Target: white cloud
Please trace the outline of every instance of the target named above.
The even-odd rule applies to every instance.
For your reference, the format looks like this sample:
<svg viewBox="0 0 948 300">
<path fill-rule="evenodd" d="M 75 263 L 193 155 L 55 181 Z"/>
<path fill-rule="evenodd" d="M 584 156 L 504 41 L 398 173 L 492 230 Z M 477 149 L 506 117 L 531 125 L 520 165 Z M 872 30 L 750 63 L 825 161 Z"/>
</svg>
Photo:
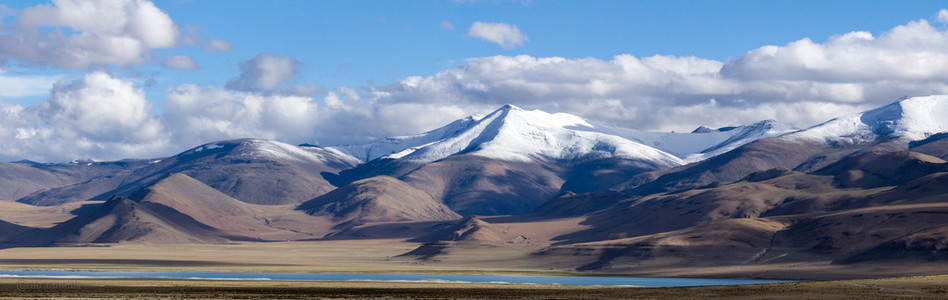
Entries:
<svg viewBox="0 0 948 300">
<path fill-rule="evenodd" d="M 55 85 L 48 99 L 25 108 L 16 104 L 0 103 L 0 136 L 9 142 L 0 147 L 0 157 L 11 158 L 24 158 L 42 161 L 60 161 L 80 158 L 109 159 L 155 155 L 169 150 L 169 142 L 163 134 L 162 125 L 157 118 L 150 114 L 151 103 L 146 100 L 144 91 L 127 82 L 101 72 L 94 72 L 74 81 L 61 81 Z"/>
<path fill-rule="evenodd" d="M 239 66 L 241 73 L 239 77 L 231 79 L 226 85 L 227 89 L 242 91 L 266 91 L 275 89 L 298 73 L 299 62 L 289 56 L 280 56 L 266 53 L 257 55 L 253 59 L 241 62 Z"/>
<path fill-rule="evenodd" d="M 450 22 L 446 20 L 443 20 L 441 24 L 442 29 L 449 30 L 453 30 L 455 29 L 454 25 Z"/>
<path fill-rule="evenodd" d="M 936 17 L 936 20 L 941 23 L 944 24 L 948 24 L 948 9 L 943 9 L 939 11 Z"/>
<path fill-rule="evenodd" d="M 190 56 L 186 55 L 176 55 L 167 58 L 163 61 L 162 65 L 166 67 L 178 69 L 189 70 L 193 70 L 198 68 L 197 64 Z"/>
<path fill-rule="evenodd" d="M 86 69 L 108 64 L 120 66 L 145 63 L 149 49 L 173 47 L 177 45 L 179 34 L 178 26 L 171 20 L 167 13 L 159 9 L 151 1 L 135 0 L 91 0 L 87 1 L 69 0 L 55 0 L 52 5 L 43 4 L 25 8 L 18 13 L 12 23 L 6 26 L 0 36 L 0 57 L 42 64 L 47 64 L 69 69 Z"/>
<path fill-rule="evenodd" d="M 320 118 L 318 105 L 314 98 L 306 97 L 237 91 L 231 91 L 212 86 L 199 86 L 187 84 L 169 90 L 166 95 L 167 112 L 162 116 L 167 128 L 181 145 L 194 145 L 216 140 L 245 137 L 272 139 L 295 143 L 301 143 L 312 141 Z"/>
<path fill-rule="evenodd" d="M 752 50 L 732 61 L 724 62 L 693 57 L 656 56 L 640 58 L 629 55 L 618 55 L 609 60 L 590 58 L 572 59 L 555 57 L 501 56 L 470 59 L 466 64 L 431 76 L 406 78 L 393 85 L 375 88 L 375 103 L 391 103 L 462 107 L 470 111 L 485 111 L 505 103 L 512 103 L 523 107 L 574 113 L 599 122 L 641 129 L 685 131 L 701 125 L 718 126 L 745 124 L 771 118 L 803 127 L 815 124 L 836 116 L 885 104 L 907 95 L 948 94 L 948 36 L 948 31 L 936 29 L 924 19 L 907 23 L 875 36 L 867 32 L 854 32 L 832 37 L 825 44 L 803 39 L 780 46 L 766 46 Z"/>
<path fill-rule="evenodd" d="M 882 34 L 877 38 L 867 32 L 855 32 L 833 37 L 825 43 L 819 44 L 807 39 L 796 41 L 783 46 L 765 46 L 749 52 L 728 64 L 724 74 L 747 80 L 783 79 L 791 80 L 846 81 L 874 81 L 888 79 L 915 80 L 935 79 L 942 80 L 948 79 L 948 52 L 943 51 L 948 48 L 948 34 L 933 27 L 925 19 L 902 25 Z"/>
<path fill-rule="evenodd" d="M 132 83 L 123 81 L 101 72 L 95 72 L 85 75 L 82 79 L 70 82 L 61 82 L 56 84 L 48 100 L 32 107 L 56 135 L 68 138 L 77 138 L 82 137 L 108 141 L 150 139 L 152 136 L 148 130 L 142 131 L 150 120 L 151 104 L 145 98 L 143 90 L 134 87 Z"/>
<path fill-rule="evenodd" d="M 478 38 L 497 44 L 506 49 L 510 49 L 523 45 L 528 39 L 519 29 L 516 25 L 512 25 L 503 23 L 491 23 L 476 21 L 478 22 L 473 23 L 469 30 L 468 35 L 472 37 Z"/>
</svg>

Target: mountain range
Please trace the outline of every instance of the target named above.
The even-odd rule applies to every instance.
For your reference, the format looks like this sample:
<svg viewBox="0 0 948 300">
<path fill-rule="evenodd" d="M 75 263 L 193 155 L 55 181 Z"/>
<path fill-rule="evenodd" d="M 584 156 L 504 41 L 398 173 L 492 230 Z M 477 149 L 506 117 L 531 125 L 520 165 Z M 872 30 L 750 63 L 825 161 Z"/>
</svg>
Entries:
<svg viewBox="0 0 948 300">
<path fill-rule="evenodd" d="M 714 129 L 702 127 L 688 133 L 657 133 L 597 124 L 566 113 L 550 113 L 505 105 L 487 115 L 469 116 L 423 134 L 384 138 L 364 145 L 296 146 L 275 141 L 245 139 L 211 142 L 170 157 L 106 162 L 39 163 L 27 161 L 0 163 L 0 240 L 5 247 L 115 243 L 172 244 L 399 238 L 419 243 L 419 248 L 404 255 L 420 261 L 448 261 L 473 247 L 517 247 L 529 249 L 528 259 L 563 269 L 631 273 L 699 264 L 710 266 L 797 264 L 817 261 L 844 266 L 890 261 L 948 261 L 948 95 L 906 98 L 885 106 L 800 130 L 769 119 L 750 125 Z"/>
</svg>

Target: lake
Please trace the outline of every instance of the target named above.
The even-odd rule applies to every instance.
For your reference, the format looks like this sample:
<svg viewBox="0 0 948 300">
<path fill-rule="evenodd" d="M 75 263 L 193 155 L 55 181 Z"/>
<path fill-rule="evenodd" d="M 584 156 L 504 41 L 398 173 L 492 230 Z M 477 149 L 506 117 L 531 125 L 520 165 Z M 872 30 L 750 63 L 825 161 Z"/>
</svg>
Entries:
<svg viewBox="0 0 948 300">
<path fill-rule="evenodd" d="M 791 282 L 778 280 L 728 279 L 672 278 L 592 276 L 545 276 L 523 275 L 457 275 L 427 274 L 372 274 L 350 273 L 236 273 L 214 272 L 110 272 L 88 271 L 41 271 L 8 270 L 0 272 L 0 277 L 49 278 L 158 278 L 181 279 L 214 279 L 237 280 L 300 280 L 323 281 L 378 281 L 401 282 L 436 282 L 481 283 L 536 284 L 550 284 L 588 286 L 633 286 L 666 287 L 724 285 L 736 285 Z"/>
</svg>

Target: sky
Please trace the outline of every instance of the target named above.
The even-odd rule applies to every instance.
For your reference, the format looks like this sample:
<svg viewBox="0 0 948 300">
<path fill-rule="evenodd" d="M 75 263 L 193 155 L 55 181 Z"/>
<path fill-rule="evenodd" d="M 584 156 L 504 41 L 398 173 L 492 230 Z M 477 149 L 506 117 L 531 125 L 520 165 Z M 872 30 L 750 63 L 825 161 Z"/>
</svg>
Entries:
<svg viewBox="0 0 948 300">
<path fill-rule="evenodd" d="M 324 145 L 364 143 L 380 137 L 420 133 L 468 115 L 487 113 L 508 102 L 526 109 L 573 113 L 598 124 L 656 131 L 689 131 L 699 126 L 724 127 L 772 119 L 803 128 L 831 119 L 890 103 L 902 97 L 948 93 L 948 6 L 941 1 L 475 1 L 226 1 L 63 0 L 57 1 L 17 1 L 0 6 L 0 160 L 69 161 L 79 159 L 108 160 L 167 156 L 210 141 L 248 137 Z"/>
</svg>

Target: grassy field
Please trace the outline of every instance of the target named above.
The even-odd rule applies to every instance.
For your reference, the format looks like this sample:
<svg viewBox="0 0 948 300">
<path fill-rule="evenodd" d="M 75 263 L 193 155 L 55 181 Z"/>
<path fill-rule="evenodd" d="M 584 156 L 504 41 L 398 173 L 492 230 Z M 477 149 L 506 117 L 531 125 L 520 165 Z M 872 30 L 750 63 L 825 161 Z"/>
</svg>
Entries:
<svg viewBox="0 0 948 300">
<path fill-rule="evenodd" d="M 756 285 L 671 288 L 600 287 L 580 287 L 537 285 L 465 284 L 420 283 L 271 281 L 150 280 L 49 279 L 0 279 L 0 298 L 241 298 L 245 299 L 266 298 L 299 299 L 311 298 L 334 299 L 382 298 L 389 299 L 586 299 L 677 299 L 700 298 L 745 299 L 808 299 L 818 298 L 841 299 L 914 298 L 948 298 L 948 276 L 923 276 L 883 279 L 789 283 Z"/>
</svg>

